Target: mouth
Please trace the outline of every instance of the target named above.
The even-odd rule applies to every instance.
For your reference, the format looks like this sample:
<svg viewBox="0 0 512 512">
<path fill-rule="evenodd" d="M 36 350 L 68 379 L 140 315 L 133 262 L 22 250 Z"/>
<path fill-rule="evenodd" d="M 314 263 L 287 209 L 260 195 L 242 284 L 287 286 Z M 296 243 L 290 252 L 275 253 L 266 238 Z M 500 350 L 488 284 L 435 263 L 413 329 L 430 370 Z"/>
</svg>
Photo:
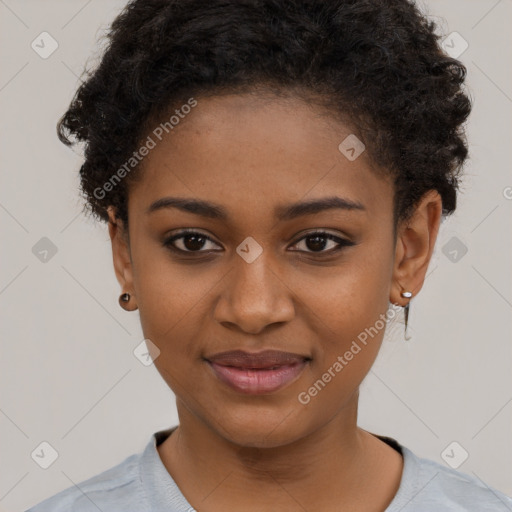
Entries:
<svg viewBox="0 0 512 512">
<path fill-rule="evenodd" d="M 249 394 L 268 394 L 281 389 L 298 379 L 311 358 L 297 354 L 272 350 L 255 353 L 250 353 L 238 350 L 216 354 L 206 359 L 218 379 L 240 393 Z"/>
</svg>

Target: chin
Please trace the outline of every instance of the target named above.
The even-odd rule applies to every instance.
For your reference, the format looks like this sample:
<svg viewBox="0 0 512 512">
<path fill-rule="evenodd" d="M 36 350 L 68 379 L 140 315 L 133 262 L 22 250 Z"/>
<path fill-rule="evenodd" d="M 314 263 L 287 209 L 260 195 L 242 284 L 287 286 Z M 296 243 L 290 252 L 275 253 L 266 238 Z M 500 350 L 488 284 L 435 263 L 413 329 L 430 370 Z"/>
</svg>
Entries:
<svg viewBox="0 0 512 512">
<path fill-rule="evenodd" d="M 308 435 L 313 428 L 309 429 L 304 417 L 300 415 L 301 410 L 298 406 L 293 412 L 290 407 L 250 407 L 245 406 L 237 410 L 230 408 L 225 408 L 225 415 L 216 413 L 214 418 L 204 421 L 213 430 L 226 440 L 241 447 L 264 448 L 274 448 L 290 444 Z M 221 412 L 223 407 L 216 410 Z"/>
</svg>

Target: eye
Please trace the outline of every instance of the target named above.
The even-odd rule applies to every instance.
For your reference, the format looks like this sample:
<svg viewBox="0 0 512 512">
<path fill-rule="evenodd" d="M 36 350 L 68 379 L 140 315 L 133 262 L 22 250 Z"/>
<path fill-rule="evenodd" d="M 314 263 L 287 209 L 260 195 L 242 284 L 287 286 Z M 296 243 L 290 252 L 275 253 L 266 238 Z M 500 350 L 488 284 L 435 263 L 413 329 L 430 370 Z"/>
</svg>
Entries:
<svg viewBox="0 0 512 512">
<path fill-rule="evenodd" d="M 353 246 L 355 243 L 343 238 L 337 236 L 331 233 L 323 231 L 318 231 L 309 233 L 293 245 L 295 246 L 304 241 L 306 248 L 311 250 L 306 250 L 302 252 L 326 254 L 336 252 L 347 246 Z M 323 250 L 331 243 L 330 250 Z"/>
<path fill-rule="evenodd" d="M 186 252 L 190 253 L 197 252 L 208 252 L 213 249 L 202 250 L 208 243 L 218 245 L 208 236 L 202 233 L 196 231 L 186 230 L 172 236 L 164 241 L 163 245 L 177 252 Z"/>
</svg>

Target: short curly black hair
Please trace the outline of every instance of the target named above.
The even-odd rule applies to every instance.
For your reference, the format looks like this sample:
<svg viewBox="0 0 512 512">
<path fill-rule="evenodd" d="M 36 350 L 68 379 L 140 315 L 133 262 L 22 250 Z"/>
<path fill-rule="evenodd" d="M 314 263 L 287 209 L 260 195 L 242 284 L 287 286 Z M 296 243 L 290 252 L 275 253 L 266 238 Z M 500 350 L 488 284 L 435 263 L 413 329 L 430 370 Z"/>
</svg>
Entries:
<svg viewBox="0 0 512 512">
<path fill-rule="evenodd" d="M 86 200 L 85 209 L 101 220 L 108 221 L 107 206 L 115 206 L 116 217 L 127 223 L 127 198 L 129 184 L 137 178 L 143 165 L 136 164 L 133 171 L 112 185 L 105 187 L 115 172 L 128 161 L 152 126 L 175 109 L 195 97 L 261 91 L 269 91 L 277 95 L 290 94 L 326 108 L 331 116 L 349 124 L 364 142 L 368 156 L 380 171 L 392 176 L 395 184 L 394 209 L 395 221 L 407 219 L 419 199 L 432 188 L 441 194 L 444 215 L 454 212 L 461 170 L 468 153 L 463 124 L 471 110 L 471 101 L 462 89 L 467 70 L 462 63 L 443 52 L 435 24 L 410 0 L 144 0 L 131 0 L 114 20 L 107 34 L 107 46 L 99 64 L 79 87 L 67 111 L 58 122 L 57 130 L 60 140 L 68 145 L 85 141 L 84 162 L 80 170 L 81 190 Z"/>
</svg>

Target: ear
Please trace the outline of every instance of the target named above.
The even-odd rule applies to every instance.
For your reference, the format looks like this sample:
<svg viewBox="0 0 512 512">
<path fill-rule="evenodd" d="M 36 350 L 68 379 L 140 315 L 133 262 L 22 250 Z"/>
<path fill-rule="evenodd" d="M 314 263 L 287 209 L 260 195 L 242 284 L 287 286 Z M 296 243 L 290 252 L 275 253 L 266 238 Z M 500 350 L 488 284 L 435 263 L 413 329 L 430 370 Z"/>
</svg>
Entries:
<svg viewBox="0 0 512 512">
<path fill-rule="evenodd" d="M 109 233 L 112 245 L 113 261 L 115 271 L 117 279 L 120 284 L 123 291 L 134 296 L 133 275 L 132 263 L 129 245 L 128 233 L 122 221 L 115 217 L 115 210 L 111 205 L 107 209 L 109 218 L 108 225 Z"/>
<path fill-rule="evenodd" d="M 401 296 L 402 291 L 411 291 L 414 298 L 422 288 L 438 234 L 442 213 L 442 198 L 436 190 L 430 190 L 422 198 L 417 205 L 411 218 L 397 227 L 397 237 L 390 301 L 395 304 L 405 306 L 410 300 Z"/>
</svg>

